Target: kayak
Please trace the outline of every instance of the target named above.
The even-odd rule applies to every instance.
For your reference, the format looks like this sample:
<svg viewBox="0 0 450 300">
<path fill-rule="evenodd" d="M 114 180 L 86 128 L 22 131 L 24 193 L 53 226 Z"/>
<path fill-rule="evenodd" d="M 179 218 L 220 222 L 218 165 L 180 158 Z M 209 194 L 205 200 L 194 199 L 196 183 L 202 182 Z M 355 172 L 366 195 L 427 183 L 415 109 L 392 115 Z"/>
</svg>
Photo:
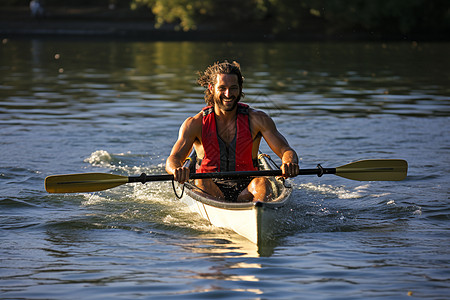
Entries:
<svg viewBox="0 0 450 300">
<path fill-rule="evenodd" d="M 177 196 L 182 203 L 186 204 L 190 211 L 195 212 L 215 226 L 229 229 L 246 238 L 250 241 L 258 245 L 274 238 L 274 236 L 278 221 L 283 220 L 283 208 L 288 202 L 293 189 L 282 177 L 267 177 L 272 184 L 273 196 L 269 201 L 236 202 L 236 199 L 227 200 L 221 200 L 216 198 L 201 191 L 193 184 L 193 180 L 183 185 L 175 182 L 175 190 L 182 191 L 182 196 Z M 279 170 L 279 167 L 265 154 L 259 154 L 258 159 L 258 170 Z M 194 151 L 184 165 L 190 168 L 195 173 L 196 156 Z"/>
</svg>

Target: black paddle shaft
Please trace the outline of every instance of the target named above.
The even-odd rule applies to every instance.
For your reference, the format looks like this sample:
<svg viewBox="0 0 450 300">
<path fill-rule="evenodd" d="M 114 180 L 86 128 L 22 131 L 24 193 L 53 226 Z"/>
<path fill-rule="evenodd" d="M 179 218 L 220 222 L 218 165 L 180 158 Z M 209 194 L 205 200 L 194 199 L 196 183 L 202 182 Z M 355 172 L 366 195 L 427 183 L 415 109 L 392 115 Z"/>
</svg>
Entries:
<svg viewBox="0 0 450 300">
<path fill-rule="evenodd" d="M 205 179 L 209 178 L 228 179 L 233 179 L 253 177 L 272 176 L 282 176 L 282 170 L 263 170 L 261 171 L 250 171 L 228 172 L 206 173 L 195 173 L 190 175 L 190 179 Z M 152 181 L 164 181 L 173 179 L 173 175 L 166 174 L 162 175 L 147 175 L 143 173 L 139 176 L 128 176 L 129 183 L 138 182 L 144 183 Z M 336 168 L 324 168 L 319 165 L 316 169 L 300 169 L 299 175 L 317 175 L 320 177 L 324 174 L 336 174 Z"/>
</svg>

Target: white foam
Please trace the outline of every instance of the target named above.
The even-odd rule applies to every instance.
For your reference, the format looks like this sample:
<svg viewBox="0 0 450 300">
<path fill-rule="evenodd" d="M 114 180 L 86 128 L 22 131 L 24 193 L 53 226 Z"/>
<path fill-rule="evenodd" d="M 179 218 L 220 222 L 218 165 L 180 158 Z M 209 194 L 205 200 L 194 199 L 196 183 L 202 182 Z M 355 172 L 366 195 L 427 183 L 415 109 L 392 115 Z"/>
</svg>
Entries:
<svg viewBox="0 0 450 300">
<path fill-rule="evenodd" d="M 332 195 L 336 196 L 340 199 L 353 199 L 362 198 L 365 190 L 369 186 L 366 185 L 355 187 L 353 191 L 345 189 L 344 187 L 337 187 L 330 185 L 316 185 L 312 183 L 308 183 L 299 185 L 299 189 L 304 189 L 328 195 Z"/>
<path fill-rule="evenodd" d="M 414 211 L 413 214 L 416 215 L 421 215 L 422 213 L 421 209 L 418 209 Z"/>
<path fill-rule="evenodd" d="M 124 153 L 112 154 L 107 151 L 103 150 L 96 150 L 88 157 L 84 161 L 96 167 L 112 169 L 116 171 L 120 171 L 132 175 L 138 175 L 145 172 L 152 173 L 152 171 L 149 167 L 137 166 L 130 166 L 126 164 L 127 156 L 130 156 L 130 152 Z M 159 170 L 161 168 L 158 166 Z"/>
<path fill-rule="evenodd" d="M 144 202 L 148 201 L 165 203 L 169 202 L 174 198 L 172 188 L 168 182 L 149 182 L 145 184 L 135 183 L 133 187 L 132 198 L 136 201 L 140 201 Z"/>
<path fill-rule="evenodd" d="M 370 197 L 374 197 L 377 198 L 387 196 L 392 194 L 390 193 L 382 193 L 378 194 L 371 194 Z"/>
<path fill-rule="evenodd" d="M 97 194 L 93 194 L 85 193 L 86 194 L 82 194 L 82 195 L 86 200 L 82 202 L 82 205 L 85 206 L 97 205 L 104 202 L 110 201 L 110 199 Z"/>
<path fill-rule="evenodd" d="M 112 157 L 107 151 L 103 150 L 98 150 L 94 152 L 87 158 L 84 161 L 90 164 L 95 166 L 108 167 L 111 165 Z"/>
</svg>

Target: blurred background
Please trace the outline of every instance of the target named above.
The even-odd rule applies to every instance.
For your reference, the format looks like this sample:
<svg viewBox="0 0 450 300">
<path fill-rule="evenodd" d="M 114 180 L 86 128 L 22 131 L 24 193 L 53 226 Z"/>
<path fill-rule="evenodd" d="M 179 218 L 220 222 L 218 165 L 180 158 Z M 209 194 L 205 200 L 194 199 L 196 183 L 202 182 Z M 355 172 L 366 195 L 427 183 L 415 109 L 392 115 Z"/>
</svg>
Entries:
<svg viewBox="0 0 450 300">
<path fill-rule="evenodd" d="M 32 0 L 2 0 L 0 4 L 0 32 L 1 36 L 16 35 L 50 35 L 61 34 L 84 35 L 88 34 L 146 38 L 151 39 L 251 39 L 318 40 L 322 39 L 343 40 L 373 39 L 398 40 L 448 40 L 450 28 L 450 1 L 446 0 L 380 0 L 376 1 L 354 0 L 198 0 L 101 0 L 97 1 L 79 0 Z M 222 34 L 218 36 L 213 33 Z"/>
</svg>

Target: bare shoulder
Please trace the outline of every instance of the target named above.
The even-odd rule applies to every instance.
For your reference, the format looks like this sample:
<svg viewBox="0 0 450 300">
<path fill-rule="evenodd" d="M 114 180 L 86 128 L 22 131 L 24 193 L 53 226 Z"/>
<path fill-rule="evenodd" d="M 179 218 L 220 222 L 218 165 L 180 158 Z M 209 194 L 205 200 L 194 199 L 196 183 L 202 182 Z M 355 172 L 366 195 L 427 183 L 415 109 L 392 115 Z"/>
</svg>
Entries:
<svg viewBox="0 0 450 300">
<path fill-rule="evenodd" d="M 270 116 L 266 113 L 263 111 L 251 108 L 249 110 L 249 115 L 252 120 L 257 121 L 264 121 L 271 120 Z"/>
<path fill-rule="evenodd" d="M 200 112 L 195 115 L 191 117 L 188 117 L 184 122 L 182 126 L 197 126 L 199 123 L 201 126 L 202 122 L 202 112 Z"/>
<path fill-rule="evenodd" d="M 258 110 L 250 108 L 249 111 L 250 120 L 253 128 L 257 129 L 259 131 L 270 128 L 275 125 L 271 117 L 266 113 L 260 110 Z"/>
<path fill-rule="evenodd" d="M 190 117 L 189 117 L 184 121 L 180 128 L 180 134 L 181 136 L 186 135 L 190 136 L 193 138 L 195 138 L 201 135 L 202 123 L 202 112 L 199 113 L 194 116 Z"/>
</svg>

